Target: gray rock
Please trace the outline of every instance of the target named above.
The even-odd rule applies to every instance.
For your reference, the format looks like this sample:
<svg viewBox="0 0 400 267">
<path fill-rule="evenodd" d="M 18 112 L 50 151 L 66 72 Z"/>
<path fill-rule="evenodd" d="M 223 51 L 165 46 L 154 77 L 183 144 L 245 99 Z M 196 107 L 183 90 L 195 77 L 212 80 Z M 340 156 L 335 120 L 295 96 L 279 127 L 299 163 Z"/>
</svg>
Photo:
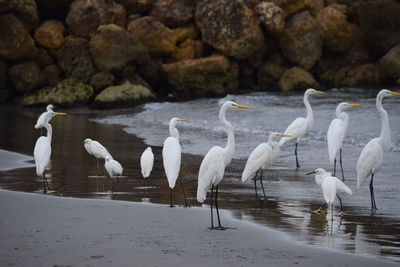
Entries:
<svg viewBox="0 0 400 267">
<path fill-rule="evenodd" d="M 29 61 L 17 64 L 10 67 L 9 72 L 10 77 L 13 82 L 15 88 L 18 92 L 23 93 L 31 91 L 43 85 L 43 78 L 40 69 L 34 61 Z"/>
<path fill-rule="evenodd" d="M 284 72 L 279 82 L 280 89 L 283 91 L 299 90 L 303 90 L 311 87 L 312 88 L 317 88 L 320 86 L 319 85 L 311 74 L 305 70 L 299 67 L 292 67 Z"/>
<path fill-rule="evenodd" d="M 379 63 L 382 71 L 382 76 L 387 77 L 391 80 L 394 81 L 398 80 L 400 77 L 400 44 L 389 50 L 389 52 L 383 57 L 382 57 Z"/>
</svg>

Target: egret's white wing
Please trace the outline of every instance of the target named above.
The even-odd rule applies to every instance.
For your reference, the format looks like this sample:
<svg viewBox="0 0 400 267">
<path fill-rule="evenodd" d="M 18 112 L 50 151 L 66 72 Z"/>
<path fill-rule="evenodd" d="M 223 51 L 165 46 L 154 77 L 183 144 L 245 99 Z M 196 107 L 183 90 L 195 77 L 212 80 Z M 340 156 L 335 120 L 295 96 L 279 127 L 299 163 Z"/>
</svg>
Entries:
<svg viewBox="0 0 400 267">
<path fill-rule="evenodd" d="M 48 138 L 44 136 L 42 136 L 37 139 L 34 149 L 34 157 L 36 168 L 36 172 L 38 176 L 42 176 L 49 162 L 51 154 L 51 145 L 49 142 Z"/>
<path fill-rule="evenodd" d="M 337 119 L 332 120 L 332 121 L 328 129 L 327 136 L 328 149 L 329 157 L 331 163 L 334 163 L 334 160 L 338 152 L 341 148 L 343 143 L 344 133 L 343 124 L 341 120 L 336 118 Z"/>
<path fill-rule="evenodd" d="M 335 179 L 336 184 L 336 188 L 337 192 L 346 192 L 346 193 L 351 195 L 353 194 L 352 190 L 339 179 L 337 177 L 333 177 L 337 179 Z"/>
<path fill-rule="evenodd" d="M 84 147 L 87 152 L 91 155 L 93 155 L 91 150 L 91 146 L 90 143 L 84 143 Z"/>
<path fill-rule="evenodd" d="M 334 201 L 336 196 L 336 183 L 335 179 L 332 178 L 334 177 L 328 177 L 324 179 L 322 183 L 322 189 L 324 198 L 327 204 L 331 204 L 335 202 Z"/>
<path fill-rule="evenodd" d="M 246 163 L 244 170 L 242 174 L 242 182 L 246 182 L 252 178 L 253 178 L 254 174 L 267 162 L 269 153 L 270 153 L 271 149 L 271 147 L 266 143 L 261 143 L 252 151 Z"/>
<path fill-rule="evenodd" d="M 141 170 L 143 177 L 145 178 L 149 176 L 151 171 L 153 167 L 154 161 L 154 155 L 152 151 L 146 149 L 143 153 L 140 160 Z"/>
<path fill-rule="evenodd" d="M 110 159 L 114 159 L 113 158 L 106 148 L 101 144 L 97 141 L 93 140 L 90 145 L 90 149 L 92 153 L 91 154 L 97 158 L 104 159 L 107 157 L 110 157 Z"/>
<path fill-rule="evenodd" d="M 164 141 L 162 153 L 163 159 L 163 164 L 166 175 L 168 180 L 169 186 L 172 190 L 175 186 L 175 184 L 179 174 L 181 162 L 181 147 L 177 138 L 170 136 Z"/>
<path fill-rule="evenodd" d="M 283 145 L 284 144 L 288 141 L 295 138 L 301 138 L 306 133 L 307 127 L 307 123 L 305 118 L 301 117 L 297 118 L 287 127 L 287 128 L 284 133 L 284 134 L 291 135 L 291 137 L 282 137 L 279 142 L 279 145 Z"/>
<path fill-rule="evenodd" d="M 44 127 L 44 124 L 46 116 L 48 112 L 46 111 L 47 112 L 43 112 L 39 117 L 34 127 L 37 129 L 42 128 L 40 127 Z"/>
<path fill-rule="evenodd" d="M 358 160 L 356 168 L 357 174 L 357 187 L 359 189 L 368 176 L 378 170 L 383 161 L 383 150 L 378 138 L 374 138 L 364 147 L 362 151 Z"/>
</svg>

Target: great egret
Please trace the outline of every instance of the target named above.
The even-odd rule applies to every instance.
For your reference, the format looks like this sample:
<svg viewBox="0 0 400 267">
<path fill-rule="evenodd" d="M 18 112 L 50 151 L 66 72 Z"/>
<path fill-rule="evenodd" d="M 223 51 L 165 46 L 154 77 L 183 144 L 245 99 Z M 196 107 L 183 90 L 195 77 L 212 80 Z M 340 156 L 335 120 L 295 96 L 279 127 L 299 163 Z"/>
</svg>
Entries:
<svg viewBox="0 0 400 267">
<path fill-rule="evenodd" d="M 123 169 L 120 163 L 117 161 L 108 156 L 106 156 L 104 166 L 109 176 L 112 180 L 112 184 L 113 184 L 111 192 L 112 191 L 113 191 L 116 186 L 119 182 L 119 180 L 118 176 L 121 176 L 123 172 Z M 116 176 L 117 180 L 118 181 L 114 183 L 114 176 Z"/>
<path fill-rule="evenodd" d="M 186 121 L 189 119 L 179 118 L 172 118 L 169 123 L 169 128 L 170 136 L 166 138 L 163 144 L 162 154 L 163 160 L 163 164 L 164 168 L 167 178 L 170 190 L 170 207 L 174 207 L 172 203 L 172 190 L 175 186 L 176 181 L 179 175 L 180 168 L 181 162 L 181 147 L 179 141 L 179 132 L 176 127 L 177 123 Z M 183 185 L 182 178 L 181 179 L 181 184 L 184 196 L 185 202 L 185 207 L 188 207 L 185 193 Z"/>
<path fill-rule="evenodd" d="M 308 100 L 310 94 L 325 94 L 325 92 L 320 91 L 310 88 L 305 91 L 303 100 L 306 108 L 307 114 L 306 118 L 300 117 L 295 119 L 287 128 L 284 133 L 292 137 L 284 137 L 280 139 L 279 145 L 281 146 L 291 139 L 297 138 L 295 146 L 296 168 L 300 167 L 298 160 L 297 149 L 298 144 L 301 139 L 305 134 L 308 131 L 312 128 L 313 124 L 313 112 Z"/>
<path fill-rule="evenodd" d="M 152 151 L 151 147 L 147 147 L 147 148 L 142 154 L 140 160 L 141 171 L 143 178 L 145 178 L 149 177 L 153 167 L 154 161 L 154 155 Z M 151 183 L 151 180 L 150 181 Z"/>
<path fill-rule="evenodd" d="M 89 154 L 95 157 L 97 166 L 96 169 L 96 178 L 98 174 L 99 164 L 99 162 L 104 159 L 105 161 L 106 157 L 110 157 L 110 159 L 114 159 L 113 158 L 106 148 L 100 143 L 97 141 L 88 138 L 84 140 L 84 147 Z"/>
<path fill-rule="evenodd" d="M 350 104 L 345 102 L 341 102 L 336 109 L 336 118 L 332 120 L 329 126 L 327 133 L 327 138 L 329 157 L 331 163 L 334 164 L 334 168 L 333 177 L 336 173 L 336 161 L 337 153 L 340 152 L 340 164 L 342 175 L 342 180 L 345 181 L 342 163 L 342 149 L 344 137 L 345 137 L 347 132 L 349 119 L 349 115 L 342 110 L 346 109 L 344 108 L 361 106 L 361 104 Z"/>
<path fill-rule="evenodd" d="M 276 137 L 291 137 L 288 135 L 282 134 L 275 132 L 270 132 L 269 137 L 267 143 L 262 143 L 257 146 L 251 153 L 246 163 L 244 170 L 242 174 L 242 182 L 246 182 L 253 178 L 254 178 L 254 185 L 256 200 L 257 198 L 257 188 L 256 183 L 257 175 L 261 170 L 261 174 L 259 176 L 259 180 L 263 190 L 264 200 L 266 197 L 264 187 L 262 181 L 263 169 L 274 162 L 279 154 L 280 148 L 279 144 L 273 139 Z"/>
<path fill-rule="evenodd" d="M 371 205 L 371 209 L 375 210 L 377 209 L 375 201 L 373 183 L 374 174 L 378 170 L 380 166 L 383 162 L 383 153 L 389 150 L 391 143 L 391 138 L 388 115 L 385 109 L 383 108 L 382 103 L 383 98 L 389 96 L 399 96 L 400 93 L 384 89 L 377 94 L 376 101 L 376 107 L 378 111 L 381 121 L 381 132 L 380 136 L 371 140 L 367 144 L 363 149 L 359 157 L 356 168 L 357 174 L 357 188 L 360 188 L 363 183 L 369 175 L 371 175 L 370 188 Z"/>
<path fill-rule="evenodd" d="M 38 176 L 43 177 L 44 185 L 44 193 L 46 193 L 49 186 L 45 174 L 45 170 L 49 162 L 51 154 L 52 129 L 52 127 L 49 122 L 55 116 L 66 115 L 66 113 L 55 112 L 52 110 L 53 106 L 48 104 L 47 111 L 42 114 L 39 118 L 37 124 L 36 122 L 35 128 L 44 127 L 47 131 L 47 136 L 42 136 L 37 139 L 34 149 L 34 157 L 36 168 L 36 172 Z"/>
<path fill-rule="evenodd" d="M 210 199 L 211 207 L 211 229 L 217 229 L 222 230 L 226 229 L 221 224 L 218 207 L 218 185 L 223 178 L 226 166 L 229 164 L 232 159 L 234 153 L 235 147 L 234 132 L 233 127 L 230 122 L 226 118 L 226 111 L 232 107 L 252 109 L 250 106 L 241 105 L 231 101 L 227 101 L 221 106 L 219 113 L 219 121 L 225 126 L 228 138 L 226 147 L 215 146 L 210 149 L 205 156 L 200 166 L 198 178 L 197 198 L 198 202 L 203 203 L 206 198 L 207 191 L 211 188 L 211 195 Z M 218 228 L 214 228 L 212 206 L 214 185 L 216 187 L 215 198 L 215 203 L 218 219 Z"/>
<path fill-rule="evenodd" d="M 331 218 L 333 221 L 333 206 L 336 196 L 337 196 L 340 202 L 341 210 L 341 214 L 343 214 L 343 210 L 342 203 L 341 199 L 337 193 L 344 192 L 348 194 L 352 195 L 352 190 L 347 186 L 339 179 L 333 176 L 323 168 L 319 168 L 314 171 L 306 174 L 308 175 L 315 174 L 315 181 L 317 185 L 321 186 L 323 193 L 324 198 L 328 206 L 330 205 L 331 209 Z M 313 212 L 325 214 L 319 209 Z"/>
</svg>

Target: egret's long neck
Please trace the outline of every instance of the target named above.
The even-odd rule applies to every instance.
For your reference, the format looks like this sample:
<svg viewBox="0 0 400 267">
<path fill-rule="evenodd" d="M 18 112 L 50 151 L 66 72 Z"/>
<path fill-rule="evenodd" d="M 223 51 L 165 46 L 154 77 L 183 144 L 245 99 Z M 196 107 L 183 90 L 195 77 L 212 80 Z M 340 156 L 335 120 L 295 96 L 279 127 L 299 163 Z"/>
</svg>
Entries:
<svg viewBox="0 0 400 267">
<path fill-rule="evenodd" d="M 179 132 L 177 128 L 176 129 L 176 124 L 170 124 L 169 127 L 170 136 L 174 137 L 178 139 L 179 139 Z"/>
<path fill-rule="evenodd" d="M 51 124 L 50 124 L 46 122 L 44 125 L 45 129 L 46 127 L 47 133 L 48 142 L 51 143 L 52 139 L 52 128 Z"/>
<path fill-rule="evenodd" d="M 309 94 L 305 94 L 304 97 L 304 104 L 306 108 L 307 115 L 306 117 L 307 125 L 307 129 L 310 130 L 312 128 L 313 124 L 313 112 L 310 104 L 308 100 Z"/>
<path fill-rule="evenodd" d="M 376 106 L 380 116 L 381 120 L 382 127 L 380 137 L 380 141 L 384 150 L 384 151 L 388 151 L 390 147 L 391 143 L 391 139 L 389 123 L 388 116 L 386 110 L 383 108 L 382 103 L 382 97 L 378 97 L 376 101 Z"/>
<path fill-rule="evenodd" d="M 235 148 L 235 140 L 233 127 L 230 122 L 226 119 L 225 115 L 227 108 L 223 109 L 222 109 L 219 115 L 219 119 L 221 123 L 225 126 L 228 137 L 227 142 L 227 144 L 224 149 L 225 159 L 225 166 L 229 164 L 233 157 L 234 152 Z"/>
</svg>

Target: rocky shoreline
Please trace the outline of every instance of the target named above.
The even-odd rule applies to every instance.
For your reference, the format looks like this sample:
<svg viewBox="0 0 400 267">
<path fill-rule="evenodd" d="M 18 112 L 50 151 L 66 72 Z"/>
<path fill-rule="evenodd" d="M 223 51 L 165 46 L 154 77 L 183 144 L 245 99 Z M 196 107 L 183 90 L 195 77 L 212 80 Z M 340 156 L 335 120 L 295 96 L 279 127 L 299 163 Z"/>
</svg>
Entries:
<svg viewBox="0 0 400 267">
<path fill-rule="evenodd" d="M 396 0 L 373 0 L 367 1 L 331 0 L 115 0 L 0 0 L 0 103 L 16 103 L 24 105 L 38 105 L 50 102 L 62 106 L 83 105 L 99 108 L 131 106 L 159 99 L 187 99 L 253 91 L 280 90 L 284 91 L 299 90 L 309 87 L 362 87 L 380 85 L 392 87 L 400 85 L 400 2 Z"/>
</svg>

